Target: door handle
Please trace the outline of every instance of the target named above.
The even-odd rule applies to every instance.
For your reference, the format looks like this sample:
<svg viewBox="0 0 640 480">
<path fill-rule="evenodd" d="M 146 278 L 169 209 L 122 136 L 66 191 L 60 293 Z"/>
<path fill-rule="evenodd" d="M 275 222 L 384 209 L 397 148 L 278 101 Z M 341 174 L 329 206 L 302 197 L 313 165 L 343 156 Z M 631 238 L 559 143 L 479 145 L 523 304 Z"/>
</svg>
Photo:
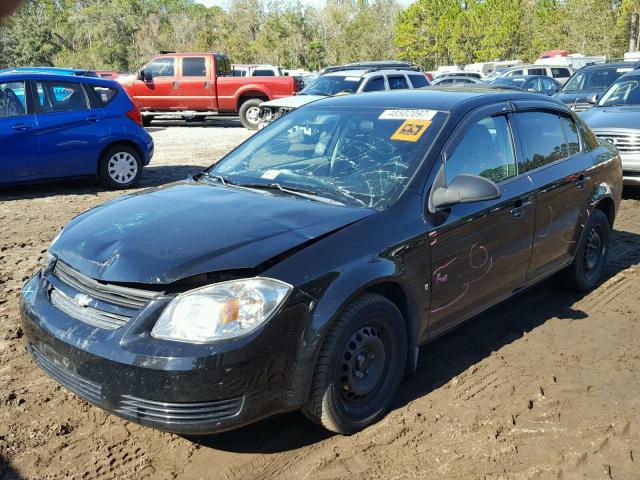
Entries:
<svg viewBox="0 0 640 480">
<path fill-rule="evenodd" d="M 510 211 L 511 214 L 517 218 L 520 218 L 525 207 L 529 206 L 531 203 L 530 201 L 526 201 L 526 202 L 520 199 L 518 199 L 515 203 L 513 207 Z"/>
<path fill-rule="evenodd" d="M 13 130 L 20 131 L 25 131 L 33 129 L 35 127 L 31 124 L 27 124 L 22 123 L 18 124 L 17 124 L 11 127 Z"/>
<path fill-rule="evenodd" d="M 582 174 L 579 174 L 576 181 L 575 182 L 576 187 L 579 189 L 583 189 L 588 179 L 588 177 L 585 177 L 585 175 L 581 173 Z"/>
<path fill-rule="evenodd" d="M 205 81 L 204 86 L 205 89 L 210 89 L 211 85 L 209 81 Z"/>
<path fill-rule="evenodd" d="M 178 89 L 179 87 L 179 82 L 174 80 L 172 85 L 173 89 Z"/>
<path fill-rule="evenodd" d="M 102 117 L 97 115 L 93 115 L 88 117 L 87 116 L 87 121 L 93 123 L 97 123 L 101 121 L 102 119 Z"/>
</svg>

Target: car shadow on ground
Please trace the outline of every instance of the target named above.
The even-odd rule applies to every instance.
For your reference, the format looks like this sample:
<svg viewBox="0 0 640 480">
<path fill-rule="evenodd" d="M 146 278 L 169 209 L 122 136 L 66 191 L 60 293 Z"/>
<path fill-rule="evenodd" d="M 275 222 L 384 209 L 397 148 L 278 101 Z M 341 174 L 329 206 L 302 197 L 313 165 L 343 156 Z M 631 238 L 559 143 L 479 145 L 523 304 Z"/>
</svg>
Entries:
<svg viewBox="0 0 640 480">
<path fill-rule="evenodd" d="M 12 467 L 9 462 L 5 460 L 1 455 L 0 458 L 0 479 L 5 480 L 21 480 L 22 478 Z"/>
<path fill-rule="evenodd" d="M 83 178 L 61 179 L 38 183 L 23 184 L 12 186 L 0 186 L 0 202 L 44 198 L 59 196 L 90 195 L 108 191 L 99 184 L 95 178 L 91 177 Z M 121 193 L 129 193 L 142 188 L 150 188 L 185 179 L 202 171 L 206 168 L 201 165 L 163 165 L 155 166 L 151 165 L 146 167 L 139 183 L 135 189 L 122 190 Z"/>
<path fill-rule="evenodd" d="M 471 320 L 421 349 L 416 373 L 404 381 L 394 403 L 393 409 L 398 409 L 440 387 L 504 346 L 509 344 L 553 318 L 570 321 L 579 321 L 588 317 L 586 312 L 573 307 L 586 293 L 558 289 L 556 278 L 551 278 Z M 292 450 L 324 440 L 333 435 L 308 421 L 300 412 L 281 415 L 234 431 L 204 437 L 188 438 L 193 442 L 206 447 L 237 453 L 274 453 Z M 603 278 L 603 282 L 620 272 L 640 263 L 640 234 L 614 230 L 609 256 Z"/>
<path fill-rule="evenodd" d="M 204 128 L 244 128 L 238 117 L 209 117 L 202 121 L 198 121 L 188 122 L 179 118 L 162 120 L 154 120 L 150 126 L 145 128 L 150 132 L 163 130 L 168 127 L 182 127 L 191 128 L 195 127 Z"/>
</svg>

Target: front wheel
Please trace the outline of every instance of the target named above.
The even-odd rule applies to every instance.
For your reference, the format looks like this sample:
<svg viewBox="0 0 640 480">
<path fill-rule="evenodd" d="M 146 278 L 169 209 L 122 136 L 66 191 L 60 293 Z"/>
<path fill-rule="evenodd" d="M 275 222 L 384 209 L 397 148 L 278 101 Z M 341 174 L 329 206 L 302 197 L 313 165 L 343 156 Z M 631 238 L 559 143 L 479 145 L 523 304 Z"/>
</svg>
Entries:
<svg viewBox="0 0 640 480">
<path fill-rule="evenodd" d="M 184 120 L 188 123 L 202 122 L 206 120 L 206 115 L 188 114 L 186 114 L 182 116 L 183 120 Z"/>
<path fill-rule="evenodd" d="M 586 291 L 594 288 L 601 279 L 608 250 L 611 228 L 607 215 L 601 209 L 595 209 L 588 221 L 573 262 L 567 269 L 562 272 L 560 279 L 565 286 L 581 291 Z"/>
<path fill-rule="evenodd" d="M 101 183 L 108 189 L 123 189 L 130 188 L 137 184 L 142 174 L 143 165 L 139 154 L 132 148 L 126 145 L 120 144 L 109 147 L 103 154 L 100 162 L 98 174 Z"/>
<path fill-rule="evenodd" d="M 303 411 L 307 417 L 331 431 L 344 434 L 354 433 L 378 421 L 386 412 L 390 406 L 403 376 L 407 358 L 407 336 L 405 323 L 397 307 L 386 298 L 376 294 L 365 294 L 347 306 L 332 326 L 322 346 L 314 374 L 311 395 Z"/>
<path fill-rule="evenodd" d="M 251 99 L 244 102 L 241 106 L 239 110 L 239 114 L 240 120 L 243 126 L 248 129 L 253 130 L 257 130 L 259 122 L 260 106 L 263 102 L 263 100 L 257 99 Z"/>
</svg>

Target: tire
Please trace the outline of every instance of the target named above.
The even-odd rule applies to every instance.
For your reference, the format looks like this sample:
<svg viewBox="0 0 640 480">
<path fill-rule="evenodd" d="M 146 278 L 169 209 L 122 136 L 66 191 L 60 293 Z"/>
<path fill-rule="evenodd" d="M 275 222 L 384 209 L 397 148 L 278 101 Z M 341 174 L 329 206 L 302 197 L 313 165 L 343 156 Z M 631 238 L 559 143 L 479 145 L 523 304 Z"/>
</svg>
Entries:
<svg viewBox="0 0 640 480">
<path fill-rule="evenodd" d="M 192 123 L 205 121 L 206 117 L 206 115 L 183 115 L 182 118 L 188 123 Z"/>
<path fill-rule="evenodd" d="M 253 130 L 257 130 L 259 122 L 259 105 L 263 103 L 263 100 L 255 98 L 246 101 L 242 104 L 239 110 L 239 114 L 240 120 L 243 126 L 248 129 Z"/>
<path fill-rule="evenodd" d="M 144 127 L 146 127 L 150 126 L 152 121 L 154 120 L 154 116 L 148 115 L 143 115 L 142 118 L 142 123 Z"/>
<path fill-rule="evenodd" d="M 575 257 L 571 265 L 561 273 L 559 279 L 564 286 L 580 291 L 587 291 L 593 289 L 601 279 L 608 252 L 611 231 L 611 227 L 607 216 L 601 209 L 595 209 L 589 219 L 577 249 Z"/>
<path fill-rule="evenodd" d="M 112 189 L 126 189 L 135 186 L 138 182 L 142 174 L 143 166 L 139 153 L 135 149 L 123 144 L 117 144 L 108 148 L 103 154 L 100 161 L 98 175 L 100 181 L 105 188 Z"/>
<path fill-rule="evenodd" d="M 310 420 L 335 433 L 352 434 L 378 421 L 389 409 L 404 374 L 407 358 L 407 336 L 405 323 L 400 312 L 394 304 L 384 297 L 376 294 L 365 294 L 347 306 L 330 329 L 321 348 L 314 374 L 310 398 L 302 411 Z"/>
</svg>

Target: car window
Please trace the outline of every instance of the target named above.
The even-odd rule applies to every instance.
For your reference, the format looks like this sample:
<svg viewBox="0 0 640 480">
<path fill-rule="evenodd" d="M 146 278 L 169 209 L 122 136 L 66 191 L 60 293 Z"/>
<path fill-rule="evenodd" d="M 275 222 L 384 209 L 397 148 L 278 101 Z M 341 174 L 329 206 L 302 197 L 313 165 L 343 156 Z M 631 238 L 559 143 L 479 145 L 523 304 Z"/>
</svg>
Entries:
<svg viewBox="0 0 640 480">
<path fill-rule="evenodd" d="M 206 69 L 206 59 L 203 57 L 186 57 L 182 59 L 182 73 L 183 77 L 206 77 L 207 74 Z"/>
<path fill-rule="evenodd" d="M 12 82 L 8 83 L 0 83 L 0 118 L 14 117 L 24 115 L 26 114 L 25 91 L 25 82 Z"/>
<path fill-rule="evenodd" d="M 385 90 L 385 84 L 383 76 L 376 76 L 378 77 L 371 78 L 364 87 L 362 91 L 365 92 L 378 91 Z"/>
<path fill-rule="evenodd" d="M 243 69 L 233 69 L 233 76 L 236 77 L 243 77 L 247 75 L 247 71 Z"/>
<path fill-rule="evenodd" d="M 272 71 L 274 70 L 262 69 L 257 69 L 253 71 L 253 76 L 275 76 L 275 73 Z"/>
<path fill-rule="evenodd" d="M 514 70 L 508 73 L 507 76 L 519 76 L 523 75 L 523 70 L 519 69 L 521 70 Z"/>
<path fill-rule="evenodd" d="M 101 108 L 107 106 L 115 97 L 118 93 L 118 89 L 106 87 L 97 86 L 93 86 L 92 89 L 98 102 L 98 106 Z"/>
<path fill-rule="evenodd" d="M 555 78 L 566 78 L 570 77 L 570 73 L 568 69 L 566 68 L 551 68 L 552 76 Z"/>
<path fill-rule="evenodd" d="M 347 106 L 338 108 L 323 106 L 321 101 L 318 106 L 310 105 L 287 114 L 260 131 L 211 168 L 211 173 L 225 177 L 229 184 L 246 185 L 269 185 L 276 182 L 283 188 L 300 188 L 319 196 L 355 207 L 381 209 L 395 201 L 421 164 L 426 153 L 437 137 L 447 118 L 447 113 L 427 110 L 389 109 L 378 107 Z"/>
<path fill-rule="evenodd" d="M 388 76 L 387 79 L 388 77 L 389 86 L 391 90 L 398 89 L 404 89 L 408 88 L 408 86 L 406 78 L 402 75 L 398 75 L 394 76 Z"/>
<path fill-rule="evenodd" d="M 597 106 L 613 106 L 636 105 L 640 105 L 640 77 L 628 77 L 626 76 L 621 78 L 618 82 L 613 84 L 598 103 Z"/>
<path fill-rule="evenodd" d="M 409 75 L 409 78 L 414 89 L 415 88 L 419 88 L 429 86 L 426 76 L 422 74 L 411 74 L 413 75 Z"/>
<path fill-rule="evenodd" d="M 542 77 L 541 80 L 543 87 L 543 89 L 547 90 L 551 90 L 555 89 L 555 83 L 550 79 L 546 77 Z"/>
<path fill-rule="evenodd" d="M 58 81 L 36 81 L 37 97 L 38 102 L 37 106 L 39 113 L 55 113 L 75 111 L 88 109 L 87 98 L 81 84 L 72 82 Z"/>
<path fill-rule="evenodd" d="M 580 152 L 580 142 L 577 127 L 573 119 L 569 117 L 559 116 L 561 122 L 566 141 L 566 151 L 569 156 Z"/>
<path fill-rule="evenodd" d="M 175 77 L 175 59 L 171 57 L 157 59 L 148 64 L 144 69 L 145 76 L 153 78 L 162 77 Z"/>
<path fill-rule="evenodd" d="M 541 91 L 542 89 L 541 83 L 539 78 L 532 78 L 534 79 L 530 79 L 527 88 L 533 89 L 537 92 Z"/>
<path fill-rule="evenodd" d="M 511 134 L 506 117 L 502 115 L 485 118 L 476 123 L 465 135 L 453 152 L 445 161 L 445 174 L 448 184 L 460 174 L 478 175 L 490 179 L 495 182 L 501 182 L 516 175 L 516 162 Z"/>
<path fill-rule="evenodd" d="M 546 70 L 543 68 L 529 68 L 528 71 L 528 75 L 546 75 Z"/>
<path fill-rule="evenodd" d="M 563 120 L 558 114 L 546 112 L 525 112 L 517 114 L 518 120 L 519 133 L 523 144 L 524 158 L 521 167 L 521 171 L 529 171 L 567 157 L 575 147 L 568 145 L 565 139 Z"/>
</svg>

